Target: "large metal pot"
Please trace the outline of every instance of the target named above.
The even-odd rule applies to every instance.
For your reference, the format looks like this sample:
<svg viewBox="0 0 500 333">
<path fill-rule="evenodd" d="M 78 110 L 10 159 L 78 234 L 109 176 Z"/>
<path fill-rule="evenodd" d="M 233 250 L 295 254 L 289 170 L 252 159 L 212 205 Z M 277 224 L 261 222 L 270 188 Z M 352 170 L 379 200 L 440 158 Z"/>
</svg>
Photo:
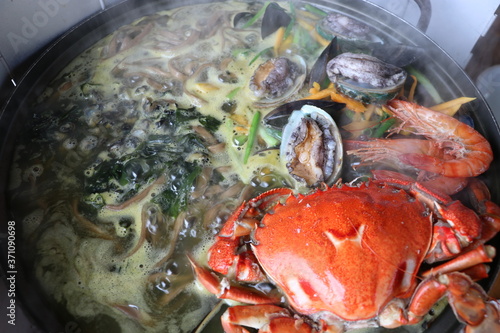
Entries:
<svg viewBox="0 0 500 333">
<path fill-rule="evenodd" d="M 69 31 L 46 51 L 26 74 L 0 112 L 0 226 L 2 235 L 7 233 L 8 221 L 12 220 L 7 202 L 8 194 L 8 177 L 16 135 L 23 126 L 25 119 L 31 114 L 29 106 L 34 98 L 39 95 L 47 83 L 75 57 L 99 40 L 121 26 L 130 23 L 137 18 L 161 10 L 203 2 L 203 0 L 171 1 L 167 0 L 152 1 L 128 0 L 98 14 L 83 22 Z M 422 47 L 427 50 L 417 65 L 435 84 L 444 100 L 462 96 L 477 97 L 475 101 L 467 106 L 476 128 L 485 136 L 492 145 L 495 156 L 500 156 L 500 131 L 491 111 L 478 90 L 464 72 L 446 53 L 419 30 L 411 25 L 381 8 L 361 0 L 315 0 L 315 5 L 331 8 L 357 18 L 377 30 L 389 40 Z M 32 322 L 42 330 L 49 332 L 74 331 L 81 328 L 61 312 L 57 313 L 45 306 L 45 301 L 38 289 L 29 268 L 23 264 L 21 251 L 30 251 L 22 246 L 22 239 L 16 238 L 16 259 L 15 268 L 17 305 L 23 308 Z M 491 191 L 495 202 L 500 202 L 500 175 L 497 171 L 500 165 L 500 159 L 496 158 L 488 171 L 484 176 Z M 451 311 L 447 309 L 428 330 L 434 332 L 451 332 L 457 330 L 459 325 Z M 491 288 L 500 269 L 498 259 L 491 264 L 490 278 L 481 282 L 482 286 L 487 290 Z M 1 237 L 0 244 L 2 251 L 1 265 L 5 273 L 12 272 L 7 263 L 8 238 Z M 491 242 L 500 249 L 500 241 L 498 237 Z M 97 328 L 88 329 L 94 333 Z M 17 228 L 16 235 L 22 234 Z"/>
</svg>

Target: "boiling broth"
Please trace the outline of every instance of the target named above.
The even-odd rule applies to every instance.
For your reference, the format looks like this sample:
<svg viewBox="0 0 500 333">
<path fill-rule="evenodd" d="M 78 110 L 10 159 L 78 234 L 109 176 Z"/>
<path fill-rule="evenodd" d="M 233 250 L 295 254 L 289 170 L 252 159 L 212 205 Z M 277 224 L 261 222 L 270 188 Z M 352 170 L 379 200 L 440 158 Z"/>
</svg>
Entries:
<svg viewBox="0 0 500 333">
<path fill-rule="evenodd" d="M 257 69 L 276 45 L 276 32 L 262 40 L 259 24 L 248 24 L 250 16 L 235 26 L 235 17 L 241 13 L 255 13 L 263 7 L 258 3 L 225 2 L 184 7 L 141 18 L 98 42 L 74 60 L 51 82 L 35 104 L 29 131 L 21 134 L 11 174 L 11 203 L 17 220 L 22 221 L 25 241 L 33 251 L 29 260 L 37 279 L 47 296 L 91 331 L 95 331 L 103 315 L 109 317 L 122 332 L 192 332 L 219 301 L 195 281 L 186 254 L 191 254 L 200 262 L 206 261 L 206 251 L 229 214 L 244 201 L 275 187 L 291 187 L 301 191 L 308 190 L 289 174 L 279 155 L 279 137 L 261 125 L 253 142 L 249 134 L 256 112 L 264 116 L 275 106 L 256 106 L 260 101 L 248 84 Z M 324 47 L 321 37 L 310 35 L 297 41 L 306 29 L 302 26 L 294 32 L 297 40 L 291 41 L 285 54 L 299 54 L 304 60 L 307 68 L 311 68 Z M 322 17 L 303 10 L 304 19 L 311 24 Z M 305 85 L 290 98 L 297 99 L 310 95 Z M 363 174 L 346 172 L 342 176 L 347 182 Z M 280 3 L 287 11 L 296 10 L 290 3 Z M 420 331 L 422 326 L 404 329 Z M 347 111 L 345 119 L 353 116 Z"/>
</svg>

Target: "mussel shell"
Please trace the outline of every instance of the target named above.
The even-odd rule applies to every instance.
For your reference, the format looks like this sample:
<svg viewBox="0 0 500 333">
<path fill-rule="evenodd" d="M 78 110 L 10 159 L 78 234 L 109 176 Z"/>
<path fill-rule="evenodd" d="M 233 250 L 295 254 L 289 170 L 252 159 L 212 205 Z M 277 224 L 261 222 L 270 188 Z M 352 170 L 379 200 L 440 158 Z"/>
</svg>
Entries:
<svg viewBox="0 0 500 333">
<path fill-rule="evenodd" d="M 325 111 L 317 107 L 310 105 L 304 105 L 301 109 L 293 112 L 290 117 L 289 121 L 283 130 L 282 141 L 280 148 L 280 155 L 286 164 L 292 176 L 301 182 L 306 183 L 304 179 L 297 177 L 289 167 L 290 163 L 290 157 L 295 154 L 294 150 L 295 148 L 294 143 L 297 139 L 297 130 L 301 125 L 304 118 L 310 118 L 320 127 L 323 133 L 323 150 L 325 154 L 324 161 L 322 167 L 324 179 L 318 179 L 313 182 L 307 182 L 308 187 L 321 182 L 331 185 L 339 178 L 343 162 L 343 150 L 342 139 L 338 128 L 332 117 Z"/>
<path fill-rule="evenodd" d="M 312 67 L 308 77 L 309 86 L 312 87 L 315 82 L 319 84 L 323 89 L 328 80 L 327 71 L 326 72 L 328 62 L 340 53 L 337 36 L 336 38 L 335 36 L 322 52 Z"/>
<path fill-rule="evenodd" d="M 393 98 L 399 93 L 405 82 L 408 74 L 402 69 L 398 67 L 384 62 L 377 58 L 365 54 L 343 53 L 330 61 L 327 66 L 328 76 L 339 92 L 367 104 L 372 103 L 383 103 Z M 348 71 L 346 66 L 351 67 Z"/>
<path fill-rule="evenodd" d="M 273 2 L 268 5 L 266 9 L 262 20 L 261 31 L 261 35 L 262 39 L 267 37 L 276 31 L 281 27 L 287 27 L 291 21 L 291 17 L 287 14 L 285 10 L 276 3 Z"/>
<path fill-rule="evenodd" d="M 255 14 L 254 14 L 250 12 L 239 12 L 241 13 L 237 13 L 233 18 L 233 27 L 238 28 L 240 28 L 244 26 Z"/>
</svg>

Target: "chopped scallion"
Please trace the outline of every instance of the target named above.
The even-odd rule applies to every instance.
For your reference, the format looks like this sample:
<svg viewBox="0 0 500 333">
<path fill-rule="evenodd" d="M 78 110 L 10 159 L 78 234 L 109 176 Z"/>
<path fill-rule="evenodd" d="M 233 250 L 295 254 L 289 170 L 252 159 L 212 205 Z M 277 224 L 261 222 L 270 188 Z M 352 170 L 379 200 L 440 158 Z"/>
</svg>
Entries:
<svg viewBox="0 0 500 333">
<path fill-rule="evenodd" d="M 265 12 L 267 7 L 270 3 L 271 2 L 266 2 L 262 8 L 249 20 L 244 24 L 242 28 L 247 28 L 254 24 L 257 20 L 263 16 Z"/>
<path fill-rule="evenodd" d="M 254 115 L 251 124 L 249 131 L 247 145 L 245 149 L 244 160 L 243 159 L 244 164 L 246 164 L 251 154 L 254 143 L 259 126 L 260 122 L 261 114 L 258 110 Z"/>
<path fill-rule="evenodd" d="M 238 87 L 232 90 L 227 94 L 226 98 L 230 100 L 234 99 L 234 98 L 238 92 L 241 88 L 242 87 Z"/>
<path fill-rule="evenodd" d="M 324 11 L 316 7 L 309 4 L 305 4 L 304 8 L 309 12 L 314 14 L 320 17 L 328 16 L 326 15 L 328 14 Z"/>
<path fill-rule="evenodd" d="M 259 132 L 260 136 L 267 145 L 269 147 L 274 147 L 279 145 L 281 141 L 282 133 L 282 131 L 278 131 L 271 128 L 265 126 L 261 126 Z"/>
<path fill-rule="evenodd" d="M 388 119 L 384 119 L 377 128 L 373 131 L 372 136 L 372 137 L 377 138 L 379 138 L 383 136 L 383 134 L 395 124 L 396 120 L 395 118 L 386 118 Z"/>
<path fill-rule="evenodd" d="M 273 50 L 273 47 L 268 47 L 270 48 L 267 48 L 263 50 L 258 53 L 257 54 L 249 63 L 249 67 L 251 65 L 263 54 L 270 51 L 271 50 Z"/>
<path fill-rule="evenodd" d="M 407 68 L 407 70 L 409 74 L 410 74 L 416 77 L 419 83 L 424 87 L 434 100 L 434 101 L 437 104 L 444 102 L 439 93 L 430 80 L 421 72 L 415 68 L 411 66 Z"/>
<path fill-rule="evenodd" d="M 283 38 L 283 40 L 286 40 L 290 34 L 295 25 L 296 20 L 296 16 L 295 5 L 291 2 L 290 1 L 291 18 L 290 22 L 286 28 Z"/>
</svg>

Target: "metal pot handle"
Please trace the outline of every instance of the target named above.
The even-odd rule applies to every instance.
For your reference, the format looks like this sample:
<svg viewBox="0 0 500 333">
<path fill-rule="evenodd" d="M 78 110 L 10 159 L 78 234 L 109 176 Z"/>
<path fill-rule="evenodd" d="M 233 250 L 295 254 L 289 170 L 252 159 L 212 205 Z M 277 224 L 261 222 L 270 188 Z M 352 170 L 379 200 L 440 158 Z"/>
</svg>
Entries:
<svg viewBox="0 0 500 333">
<path fill-rule="evenodd" d="M 415 2 L 418 6 L 420 10 L 420 17 L 417 23 L 416 27 L 420 30 L 425 33 L 426 32 L 430 22 L 431 14 L 432 10 L 431 9 L 431 5 L 430 0 L 414 0 Z"/>
</svg>

